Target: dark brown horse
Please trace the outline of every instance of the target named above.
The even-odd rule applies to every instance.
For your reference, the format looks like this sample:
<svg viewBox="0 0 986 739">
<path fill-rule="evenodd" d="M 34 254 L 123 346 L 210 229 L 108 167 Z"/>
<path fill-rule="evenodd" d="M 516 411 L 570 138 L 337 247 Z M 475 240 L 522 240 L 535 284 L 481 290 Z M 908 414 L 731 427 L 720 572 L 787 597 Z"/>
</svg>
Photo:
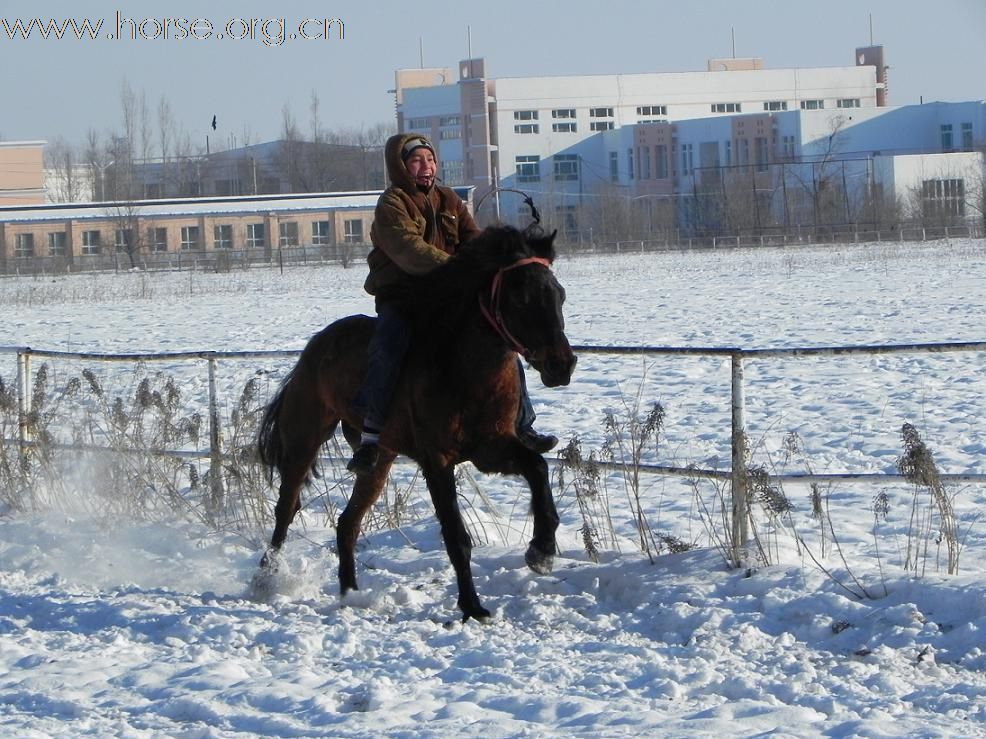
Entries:
<svg viewBox="0 0 986 739">
<path fill-rule="evenodd" d="M 525 447 L 515 436 L 515 420 L 519 403 L 518 352 L 539 372 L 546 387 L 568 385 L 576 360 L 564 331 L 563 290 L 551 270 L 554 237 L 505 227 L 490 227 L 459 250 L 453 258 L 421 279 L 410 300 L 415 332 L 394 397 L 392 412 L 380 436 L 381 456 L 373 474 L 357 476 L 350 500 L 337 523 L 340 592 L 357 589 L 354 550 L 363 518 L 380 494 L 396 454 L 402 453 L 419 463 L 439 520 L 445 545 L 457 578 L 460 606 L 465 618 L 488 619 L 491 615 L 480 603 L 470 569 L 472 542 L 458 508 L 454 466 L 469 460 L 481 471 L 524 476 L 531 489 L 534 534 L 524 559 L 539 574 L 552 570 L 558 516 L 550 489 L 547 464 L 541 455 Z M 374 318 L 352 316 L 334 322 L 310 339 L 294 369 L 267 408 L 259 436 L 259 453 L 264 463 L 280 472 L 280 483 L 273 536 L 261 567 L 270 566 L 300 505 L 300 492 L 321 447 L 341 422 L 349 443 L 357 441 L 362 420 L 351 407 L 365 372 L 367 344 L 374 329 Z"/>
</svg>

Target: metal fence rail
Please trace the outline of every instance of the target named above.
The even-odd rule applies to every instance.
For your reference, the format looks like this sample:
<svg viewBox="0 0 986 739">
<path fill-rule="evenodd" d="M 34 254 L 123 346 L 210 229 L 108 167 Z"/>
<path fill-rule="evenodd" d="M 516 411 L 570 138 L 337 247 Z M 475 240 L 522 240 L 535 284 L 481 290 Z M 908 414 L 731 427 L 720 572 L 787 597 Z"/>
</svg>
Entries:
<svg viewBox="0 0 986 739">
<path fill-rule="evenodd" d="M 748 539 L 748 491 L 747 487 L 744 365 L 746 361 L 790 357 L 805 357 L 918 353 L 985 352 L 985 342 L 918 343 L 893 345 L 812 346 L 806 347 L 747 349 L 731 347 L 605 346 L 577 345 L 572 347 L 576 354 L 729 357 L 731 372 L 731 465 L 729 471 L 686 467 L 640 465 L 641 471 L 679 477 L 730 480 L 732 495 L 732 534 L 734 563 L 739 564 L 742 560 Z M 68 359 L 109 362 L 203 361 L 207 364 L 210 448 L 196 452 L 161 450 L 165 454 L 208 458 L 215 473 L 222 463 L 221 423 L 215 370 L 219 361 L 233 359 L 274 359 L 295 360 L 301 350 L 169 352 L 151 354 L 71 352 L 0 346 L 0 354 L 17 354 L 17 371 L 19 443 L 24 450 L 33 443 L 29 433 L 28 417 L 32 411 L 31 358 Z M 776 474 L 771 479 L 804 483 L 839 481 L 844 482 L 869 482 L 908 481 L 903 475 L 846 472 L 822 474 Z M 986 482 L 986 474 L 941 474 L 940 479 L 945 482 Z M 618 470 L 624 467 L 617 463 L 601 463 L 604 468 Z M 213 484 L 221 484 L 219 474 L 212 474 Z M 222 496 L 222 490 L 213 490 L 214 496 Z"/>
</svg>

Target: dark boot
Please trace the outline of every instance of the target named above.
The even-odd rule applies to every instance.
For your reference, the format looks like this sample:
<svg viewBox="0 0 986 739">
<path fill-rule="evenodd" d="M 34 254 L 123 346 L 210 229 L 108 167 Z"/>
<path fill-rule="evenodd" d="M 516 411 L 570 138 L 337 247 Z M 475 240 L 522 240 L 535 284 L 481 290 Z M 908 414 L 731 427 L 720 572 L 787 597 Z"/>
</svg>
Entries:
<svg viewBox="0 0 986 739">
<path fill-rule="evenodd" d="M 378 444 L 364 443 L 357 448 L 347 466 L 347 470 L 357 475 L 364 475 L 372 473 L 377 463 L 379 455 L 379 449 Z"/>
<path fill-rule="evenodd" d="M 529 449 L 538 453 L 543 454 L 551 450 L 557 445 L 559 440 L 556 436 L 549 434 L 541 434 L 534 430 L 532 426 L 517 430 L 517 436 L 523 445 Z"/>
</svg>

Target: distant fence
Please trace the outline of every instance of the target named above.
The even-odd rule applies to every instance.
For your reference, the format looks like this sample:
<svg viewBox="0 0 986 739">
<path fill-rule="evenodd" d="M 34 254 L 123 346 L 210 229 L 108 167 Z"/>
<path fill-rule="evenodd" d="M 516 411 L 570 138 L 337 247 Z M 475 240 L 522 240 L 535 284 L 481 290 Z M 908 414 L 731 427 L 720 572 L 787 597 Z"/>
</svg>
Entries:
<svg viewBox="0 0 986 739">
<path fill-rule="evenodd" d="M 603 346 L 576 345 L 572 348 L 577 354 L 672 356 L 700 356 L 729 358 L 731 370 L 731 465 L 728 471 L 686 467 L 640 465 L 641 471 L 672 476 L 726 480 L 732 484 L 732 557 L 735 564 L 741 563 L 749 536 L 748 491 L 747 487 L 744 364 L 746 360 L 760 360 L 784 357 L 805 357 L 917 353 L 986 352 L 986 342 L 950 342 L 944 343 L 769 349 Z M 183 361 L 204 362 L 208 376 L 208 412 L 209 448 L 195 451 L 161 450 L 164 454 L 209 459 L 213 472 L 217 472 L 222 460 L 220 404 L 216 380 L 217 363 L 223 360 L 238 359 L 279 359 L 295 361 L 301 351 L 295 350 L 240 352 L 187 352 L 144 354 L 105 354 L 38 350 L 20 347 L 0 347 L 0 354 L 17 354 L 18 437 L 17 442 L 23 450 L 35 443 L 30 437 L 28 419 L 31 409 L 32 390 L 31 365 L 34 358 L 72 359 L 103 362 L 135 362 Z M 847 473 L 822 474 L 779 474 L 770 476 L 776 480 L 806 483 L 830 481 L 859 481 L 868 482 L 907 481 L 905 476 L 883 473 Z M 941 474 L 942 482 L 986 482 L 986 474 Z M 620 463 L 607 463 L 600 466 L 613 469 L 624 468 Z M 212 484 L 219 484 L 220 474 L 211 474 Z M 222 490 L 215 490 L 214 495 L 221 496 Z"/>
<path fill-rule="evenodd" d="M 760 232 L 737 235 L 703 236 L 691 236 L 676 232 L 670 232 L 660 238 L 595 241 L 582 235 L 561 235 L 562 246 L 579 253 L 623 253 L 646 252 L 679 249 L 719 249 L 881 243 L 926 242 L 962 238 L 985 238 L 984 227 L 979 225 L 932 227 L 904 227 L 880 230 L 876 229 L 850 229 L 839 227 L 822 229 L 810 228 L 794 228 L 786 230 L 764 230 Z"/>
<path fill-rule="evenodd" d="M 9 275 L 63 274 L 81 272 L 117 272 L 135 269 L 143 271 L 198 271 L 223 272 L 259 266 L 268 267 L 330 263 L 347 265 L 351 262 L 364 259 L 370 248 L 370 244 L 355 243 L 349 244 L 309 245 L 295 247 L 158 251 L 142 250 L 134 255 L 133 264 L 128 253 L 106 249 L 106 253 L 68 257 L 58 256 L 7 258 L 3 271 Z"/>
<path fill-rule="evenodd" d="M 346 265 L 364 259 L 372 245 L 363 243 L 343 244 L 224 249 L 166 251 L 161 252 L 142 250 L 131 259 L 125 252 L 107 250 L 101 254 L 75 256 L 71 258 L 50 256 L 10 257 L 0 264 L 2 274 L 38 275 L 101 271 L 127 271 L 133 269 L 148 271 L 202 271 L 223 272 L 255 266 L 284 266 L 333 263 Z M 983 225 L 932 227 L 909 226 L 883 229 L 860 229 L 847 226 L 792 228 L 784 230 L 764 229 L 756 233 L 716 236 L 691 236 L 674 229 L 659 237 L 618 240 L 599 240 L 589 231 L 559 232 L 558 243 L 561 252 L 584 254 L 650 252 L 681 249 L 720 249 L 811 245 L 820 244 L 891 243 L 934 241 L 958 238 L 984 238 Z"/>
</svg>

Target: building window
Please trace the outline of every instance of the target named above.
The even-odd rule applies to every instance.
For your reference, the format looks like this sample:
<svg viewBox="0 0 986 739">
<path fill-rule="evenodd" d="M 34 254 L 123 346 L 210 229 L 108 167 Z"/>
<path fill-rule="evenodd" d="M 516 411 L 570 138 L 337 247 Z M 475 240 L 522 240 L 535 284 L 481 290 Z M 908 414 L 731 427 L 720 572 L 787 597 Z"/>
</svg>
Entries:
<svg viewBox="0 0 986 739">
<path fill-rule="evenodd" d="M 724 143 L 724 163 L 726 167 L 732 166 L 732 140 L 726 140 Z"/>
<path fill-rule="evenodd" d="M 53 232 L 48 233 L 48 252 L 50 256 L 59 257 L 67 255 L 67 235 L 65 231 Z"/>
<path fill-rule="evenodd" d="M 555 220 L 559 227 L 567 238 L 573 238 L 578 236 L 578 226 L 577 207 L 574 205 L 563 205 L 555 207 Z"/>
<path fill-rule="evenodd" d="M 614 121 L 590 121 L 590 131 L 603 131 L 612 130 L 614 127 Z"/>
<path fill-rule="evenodd" d="M 457 126 L 461 125 L 461 120 L 460 116 L 456 115 L 452 115 L 450 116 L 444 116 L 440 118 L 440 126 Z"/>
<path fill-rule="evenodd" d="M 575 181 L 579 179 L 579 156 L 574 154 L 559 154 L 553 156 L 554 181 Z"/>
<path fill-rule="evenodd" d="M 117 252 L 128 253 L 132 247 L 133 243 L 133 233 L 132 229 L 127 228 L 125 229 L 116 229 L 115 234 L 115 247 Z"/>
<path fill-rule="evenodd" d="M 15 249 L 14 256 L 18 258 L 28 258 L 34 256 L 34 238 L 32 233 L 23 233 L 15 235 Z"/>
<path fill-rule="evenodd" d="M 795 137 L 792 135 L 786 135 L 782 137 L 783 154 L 785 158 L 794 159 L 795 155 Z"/>
<path fill-rule="evenodd" d="M 637 106 L 636 111 L 638 116 L 667 116 L 667 105 L 649 105 L 647 106 Z"/>
<path fill-rule="evenodd" d="M 963 179 L 934 179 L 922 181 L 922 198 L 926 215 L 935 216 L 953 216 L 960 217 L 965 215 L 965 195 Z"/>
<path fill-rule="evenodd" d="M 716 113 L 737 113 L 742 112 L 741 103 L 729 102 L 731 103 L 717 103 L 711 104 L 711 112 Z"/>
<path fill-rule="evenodd" d="M 199 226 L 181 226 L 181 239 L 180 248 L 183 250 L 196 250 L 200 248 L 199 233 Z"/>
<path fill-rule="evenodd" d="M 246 247 L 253 248 L 263 247 L 266 245 L 265 234 L 265 227 L 264 223 L 248 223 L 246 229 Z"/>
<path fill-rule="evenodd" d="M 856 98 L 849 98 L 845 99 L 839 99 L 837 102 L 837 108 L 857 108 L 861 107 L 861 103 L 860 99 Z"/>
<path fill-rule="evenodd" d="M 222 224 L 220 225 L 214 225 L 214 249 L 231 249 L 233 245 L 232 225 Z"/>
<path fill-rule="evenodd" d="M 167 229 L 164 227 L 154 227 L 149 229 L 150 251 L 163 252 L 167 251 L 168 246 L 167 241 Z"/>
<path fill-rule="evenodd" d="M 768 170 L 768 157 L 769 155 L 766 137 L 756 137 L 754 142 L 755 148 L 756 171 L 760 172 L 764 172 Z"/>
<path fill-rule="evenodd" d="M 634 163 L 634 150 L 630 147 L 627 151 L 627 165 L 628 179 L 632 180 L 635 178 Z"/>
<path fill-rule="evenodd" d="M 610 180 L 615 183 L 619 181 L 618 152 L 612 150 L 609 154 L 609 160 Z"/>
<path fill-rule="evenodd" d="M 531 121 L 539 119 L 538 112 L 537 110 L 518 110 L 514 112 L 514 119 L 520 121 Z"/>
<path fill-rule="evenodd" d="M 787 101 L 767 101 L 763 103 L 763 110 L 771 112 L 780 111 L 786 111 L 788 107 Z"/>
<path fill-rule="evenodd" d="M 326 245 L 330 244 L 330 222 L 326 220 L 327 221 L 318 221 L 312 222 L 312 239 L 311 243 L 314 245 Z"/>
<path fill-rule="evenodd" d="M 81 253 L 84 255 L 92 255 L 99 254 L 101 249 L 100 236 L 100 231 L 96 230 L 82 231 L 82 242 Z"/>
<path fill-rule="evenodd" d="M 464 163 L 460 160 L 443 160 L 441 163 L 441 176 L 444 184 L 448 186 L 454 186 L 463 184 L 464 180 Z"/>
<path fill-rule="evenodd" d="M 812 100 L 802 100 L 800 103 L 800 108 L 803 110 L 817 110 L 824 109 L 824 100 L 818 99 Z"/>
<path fill-rule="evenodd" d="M 552 123 L 552 131 L 556 133 L 577 133 L 577 124 L 574 122 L 564 122 L 562 123 Z"/>
<path fill-rule="evenodd" d="M 539 134 L 539 124 L 518 124 L 514 126 L 514 130 L 516 134 Z"/>
<path fill-rule="evenodd" d="M 518 183 L 540 182 L 539 161 L 539 157 L 535 155 L 524 155 L 515 157 L 516 178 Z"/>
<path fill-rule="evenodd" d="M 439 140 L 453 140 L 462 138 L 462 132 L 461 128 L 448 128 L 440 130 L 439 135 Z"/>
<path fill-rule="evenodd" d="M 681 145 L 681 172 L 682 176 L 686 176 L 691 175 L 694 168 L 693 153 L 693 144 L 689 143 Z"/>
<path fill-rule="evenodd" d="M 971 151 L 973 148 L 973 124 L 970 122 L 963 122 L 961 125 L 962 149 L 966 151 Z"/>
<path fill-rule="evenodd" d="M 953 128 L 951 124 L 944 124 L 940 126 L 942 150 L 946 152 L 953 150 Z"/>
<path fill-rule="evenodd" d="M 299 236 L 298 225 L 296 221 L 279 222 L 279 248 L 299 246 Z"/>
<path fill-rule="evenodd" d="M 642 180 L 649 180 L 651 177 L 651 163 L 650 146 L 643 146 L 638 148 L 638 168 L 639 178 Z"/>
<path fill-rule="evenodd" d="M 361 219 L 344 220 L 344 239 L 345 243 L 363 243 L 363 223 Z"/>
<path fill-rule="evenodd" d="M 407 124 L 407 128 L 412 129 L 426 129 L 431 128 L 431 120 L 428 118 L 409 118 Z"/>
<path fill-rule="evenodd" d="M 655 173 L 656 179 L 668 179 L 668 150 L 667 145 L 655 145 Z"/>
<path fill-rule="evenodd" d="M 567 108 L 565 109 L 556 109 L 552 110 L 552 118 L 561 119 L 572 119 L 576 118 L 576 110 L 571 108 Z"/>
<path fill-rule="evenodd" d="M 597 107 L 595 108 L 590 108 L 589 113 L 590 117 L 599 118 L 613 117 L 614 113 L 614 109 L 611 107 Z"/>
</svg>

